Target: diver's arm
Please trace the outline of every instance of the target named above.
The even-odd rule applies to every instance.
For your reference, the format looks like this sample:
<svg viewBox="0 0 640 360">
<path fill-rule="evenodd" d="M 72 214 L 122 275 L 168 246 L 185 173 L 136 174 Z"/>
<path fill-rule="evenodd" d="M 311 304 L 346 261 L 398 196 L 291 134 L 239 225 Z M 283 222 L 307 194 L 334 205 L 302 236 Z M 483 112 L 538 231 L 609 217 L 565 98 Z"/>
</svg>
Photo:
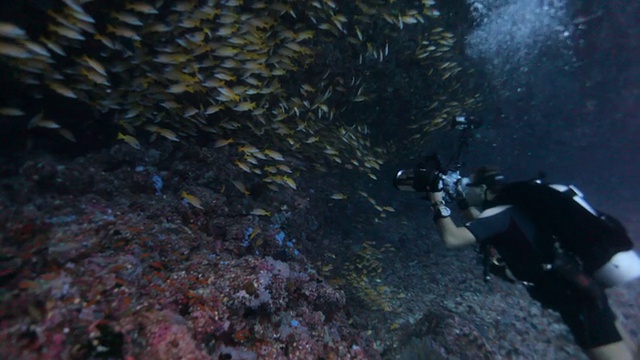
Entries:
<svg viewBox="0 0 640 360">
<path fill-rule="evenodd" d="M 464 196 L 464 192 L 461 190 L 456 190 L 456 197 L 455 202 L 457 206 L 462 213 L 463 219 L 464 217 L 465 222 L 469 222 L 474 220 L 480 216 L 481 212 L 479 209 L 473 206 L 470 206 L 468 202 Z"/>
<path fill-rule="evenodd" d="M 459 227 L 448 217 L 436 220 L 436 227 L 446 246 L 450 248 L 453 248 L 472 244 L 476 242 L 475 236 L 465 227 Z M 437 203 L 442 202 L 443 196 L 443 192 L 439 192 L 435 193 L 427 193 L 432 203 Z"/>
<path fill-rule="evenodd" d="M 470 221 L 474 220 L 479 217 L 479 216 L 481 212 L 475 207 L 470 207 L 463 211 L 463 216 L 465 220 L 466 221 Z"/>
<path fill-rule="evenodd" d="M 454 248 L 474 244 L 476 241 L 476 239 L 472 233 L 465 227 L 458 227 L 449 217 L 441 219 L 436 220 L 436 226 L 439 233 L 445 243 L 446 247 L 450 248 Z"/>
</svg>

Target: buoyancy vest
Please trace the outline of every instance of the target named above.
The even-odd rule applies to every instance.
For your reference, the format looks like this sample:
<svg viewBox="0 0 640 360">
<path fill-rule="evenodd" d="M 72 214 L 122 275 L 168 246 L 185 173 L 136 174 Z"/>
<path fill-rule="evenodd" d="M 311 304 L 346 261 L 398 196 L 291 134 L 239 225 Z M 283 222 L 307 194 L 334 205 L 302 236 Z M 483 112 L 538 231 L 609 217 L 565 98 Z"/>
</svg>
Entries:
<svg viewBox="0 0 640 360">
<path fill-rule="evenodd" d="M 597 210 L 587 203 L 583 195 L 576 187 L 569 185 L 546 184 L 539 180 L 515 182 L 504 185 L 494 203 L 502 205 L 513 205 L 526 214 L 540 232 L 546 236 L 547 240 L 537 244 L 538 250 L 547 253 L 554 250 L 548 246 L 559 246 L 562 252 L 575 255 L 581 262 L 586 273 L 591 274 L 608 262 L 611 257 L 618 252 L 633 249 L 633 244 L 622 224 L 615 218 Z"/>
</svg>

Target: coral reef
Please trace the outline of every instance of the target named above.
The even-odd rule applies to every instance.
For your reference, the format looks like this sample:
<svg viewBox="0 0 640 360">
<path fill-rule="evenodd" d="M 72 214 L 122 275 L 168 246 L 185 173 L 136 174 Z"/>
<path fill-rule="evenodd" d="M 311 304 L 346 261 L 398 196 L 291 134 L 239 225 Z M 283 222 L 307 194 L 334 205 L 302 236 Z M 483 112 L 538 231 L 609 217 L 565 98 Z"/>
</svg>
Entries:
<svg viewBox="0 0 640 360">
<path fill-rule="evenodd" d="M 530 358 L 540 353 L 563 360 L 582 356 L 558 315 L 533 303 L 522 287 L 495 280 L 485 285 L 473 251 L 450 251 L 422 221 L 407 222 L 405 215 L 391 216 L 376 227 L 365 226 L 377 212 L 357 199 L 346 202 L 328 203 L 325 199 L 343 180 L 339 175 L 327 180 L 301 174 L 297 177 L 300 190 L 244 194 L 218 174 L 246 182 L 248 189 L 258 186 L 231 164 L 228 152 L 180 145 L 166 149 L 159 142 L 157 150 L 166 161 L 156 165 L 146 162 L 113 164 L 114 150 L 68 160 L 51 156 L 35 156 L 21 164 L 5 162 L 6 175 L 1 181 L 0 266 L 0 357 L 17 359 L 70 358 L 183 359 L 187 358 L 244 359 L 319 358 L 330 359 L 407 359 L 416 356 L 459 358 L 481 356 L 489 358 Z M 638 340 L 637 283 L 611 290 L 611 303 L 631 335 Z M 388 199 L 400 214 L 415 214 L 415 199 Z M 185 191 L 201 199 L 201 209 L 188 202 L 180 194 Z M 250 214 L 254 208 L 264 208 L 271 216 Z"/>
<path fill-rule="evenodd" d="M 345 294 L 330 285 L 313 270 L 296 239 L 306 229 L 295 226 L 290 209 L 295 209 L 297 218 L 304 218 L 309 200 L 299 194 L 284 192 L 244 195 L 207 169 L 216 169 L 238 179 L 242 177 L 241 170 L 228 165 L 229 159 L 224 151 L 203 158 L 201 152 L 177 151 L 170 153 L 159 150 L 171 163 L 158 168 L 143 160 L 135 165 L 124 162 L 114 167 L 109 160 L 131 150 L 125 148 L 106 155 L 90 155 L 70 162 L 45 156 L 12 168 L 13 176 L 4 178 L 1 196 L 3 222 L 0 231 L 3 257 L 0 262 L 1 305 L 0 311 L 2 358 L 104 358 L 183 359 L 226 358 L 239 359 L 322 358 L 379 358 L 371 339 L 347 323 Z M 263 206 L 279 216 L 268 217 L 253 215 L 246 209 Z M 202 205 L 198 208 L 187 202 L 179 194 L 184 191 L 198 197 Z"/>
</svg>

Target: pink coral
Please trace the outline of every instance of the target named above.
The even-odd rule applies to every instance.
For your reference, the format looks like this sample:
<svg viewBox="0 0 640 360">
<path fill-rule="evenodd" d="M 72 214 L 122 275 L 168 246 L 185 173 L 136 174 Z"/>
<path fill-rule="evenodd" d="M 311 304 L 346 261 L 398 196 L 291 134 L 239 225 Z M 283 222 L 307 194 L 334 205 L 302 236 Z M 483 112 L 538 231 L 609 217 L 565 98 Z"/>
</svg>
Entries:
<svg viewBox="0 0 640 360">
<path fill-rule="evenodd" d="M 152 312 L 148 313 L 143 316 L 144 332 L 148 346 L 148 351 L 141 355 L 141 359 L 165 360 L 175 360 L 180 359 L 188 360 L 211 359 L 205 352 L 200 349 L 194 339 L 192 333 L 187 326 L 187 322 L 178 315 L 165 311 L 163 312 Z"/>
</svg>

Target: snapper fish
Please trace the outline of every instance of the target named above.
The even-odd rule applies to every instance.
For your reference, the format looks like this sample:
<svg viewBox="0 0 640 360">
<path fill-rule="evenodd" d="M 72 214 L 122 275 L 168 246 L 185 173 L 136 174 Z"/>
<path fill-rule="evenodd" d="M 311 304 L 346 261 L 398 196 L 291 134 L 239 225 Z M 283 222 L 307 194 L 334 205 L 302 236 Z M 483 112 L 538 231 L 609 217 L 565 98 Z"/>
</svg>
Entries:
<svg viewBox="0 0 640 360">
<path fill-rule="evenodd" d="M 33 53 L 37 55 L 41 55 L 50 59 L 51 55 L 47 49 L 42 45 L 36 42 L 28 40 L 25 40 L 21 43 L 23 43 L 25 47 Z"/>
<path fill-rule="evenodd" d="M 48 83 L 48 84 L 50 88 L 61 95 L 66 96 L 64 97 L 74 98 L 74 99 L 78 97 L 74 91 L 67 87 L 59 83 L 52 82 Z"/>
<path fill-rule="evenodd" d="M 178 135 L 173 131 L 169 129 L 163 128 L 158 128 L 156 131 L 157 133 L 166 138 L 172 141 L 179 141 Z"/>
<path fill-rule="evenodd" d="M 219 139 L 215 141 L 214 146 L 216 148 L 218 148 L 226 146 L 231 143 L 235 141 L 234 140 L 233 138 L 228 138 L 230 139 Z"/>
<path fill-rule="evenodd" d="M 106 70 L 104 66 L 94 59 L 87 57 L 89 56 L 83 55 L 85 56 L 81 57 L 80 61 L 87 65 L 96 71 L 100 74 L 104 76 L 108 76 Z"/>
<path fill-rule="evenodd" d="M 246 172 L 251 173 L 251 169 L 249 165 L 247 163 L 237 160 L 233 163 L 241 169 Z"/>
<path fill-rule="evenodd" d="M 57 131 L 59 134 L 65 138 L 70 141 L 75 142 L 77 141 L 73 133 L 70 131 L 66 129 L 62 128 L 58 128 Z"/>
<path fill-rule="evenodd" d="M 248 144 L 241 145 L 243 146 L 238 147 L 238 151 L 246 153 L 255 153 L 259 152 L 259 149 L 252 145 Z"/>
<path fill-rule="evenodd" d="M 53 129 L 57 129 L 61 128 L 61 126 L 55 122 L 51 120 L 45 119 L 43 117 L 43 113 L 39 113 L 39 114 L 32 118 L 28 125 L 28 128 L 41 127 Z"/>
<path fill-rule="evenodd" d="M 291 178 L 288 176 L 284 176 L 283 178 L 282 176 L 282 181 L 287 185 L 294 190 L 297 190 L 297 185 L 295 181 Z"/>
<path fill-rule="evenodd" d="M 13 39 L 20 39 L 25 40 L 28 38 L 26 32 L 15 24 L 4 22 L 0 22 L 0 37 L 3 37 Z"/>
<path fill-rule="evenodd" d="M 12 44 L 3 42 L 0 42 L 0 55 L 21 59 L 27 59 L 33 56 L 31 52 L 26 48 Z"/>
<path fill-rule="evenodd" d="M 119 132 L 117 138 L 118 140 L 122 140 L 124 141 L 132 147 L 138 150 L 141 148 L 139 141 L 134 137 L 130 135 L 126 135 Z"/>
<path fill-rule="evenodd" d="M 240 191 L 245 195 L 247 196 L 251 194 L 250 193 L 247 189 L 245 185 L 241 182 L 236 180 L 231 180 L 232 184 Z"/>
<path fill-rule="evenodd" d="M 270 217 L 271 215 L 272 214 L 268 211 L 261 208 L 258 208 L 251 210 L 250 214 L 258 216 L 266 216 Z"/>
<path fill-rule="evenodd" d="M 276 167 L 282 171 L 288 173 L 292 173 L 292 171 L 287 165 L 283 164 L 277 164 Z"/>
<path fill-rule="evenodd" d="M 189 203 L 195 207 L 200 209 L 204 209 L 201 204 L 202 204 L 201 200 L 197 197 L 193 195 L 189 194 L 185 191 L 181 192 L 181 196 L 185 202 Z"/>
<path fill-rule="evenodd" d="M 2 107 L 4 108 L 0 108 L 0 115 L 9 116 L 21 116 L 26 114 L 21 110 L 21 109 L 9 107 Z"/>
<path fill-rule="evenodd" d="M 264 149 L 264 154 L 270 157 L 275 160 L 281 161 L 285 159 L 284 158 L 282 154 L 276 151 L 267 149 L 265 151 Z"/>
<path fill-rule="evenodd" d="M 134 2 L 136 3 L 131 3 L 125 4 L 125 8 L 129 10 L 132 10 L 140 13 L 147 14 L 158 14 L 158 11 L 151 5 L 147 4 L 143 2 Z"/>
</svg>

